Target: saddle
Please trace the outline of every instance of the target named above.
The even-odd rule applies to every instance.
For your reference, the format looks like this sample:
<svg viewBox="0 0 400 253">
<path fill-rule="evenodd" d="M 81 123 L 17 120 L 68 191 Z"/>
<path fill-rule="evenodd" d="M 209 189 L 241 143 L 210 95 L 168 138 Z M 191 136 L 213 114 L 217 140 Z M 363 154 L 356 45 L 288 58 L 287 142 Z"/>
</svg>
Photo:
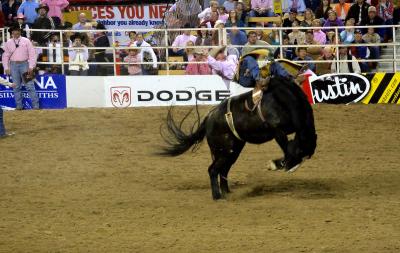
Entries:
<svg viewBox="0 0 400 253">
<path fill-rule="evenodd" d="M 231 98 L 229 98 L 227 102 L 227 111 L 225 114 L 225 118 L 229 128 L 236 138 L 241 141 L 244 141 L 240 136 L 236 130 L 234 123 L 233 116 L 233 114 L 231 110 Z M 252 112 L 253 112 L 256 107 L 257 109 L 257 113 L 262 123 L 266 122 L 266 118 L 264 116 L 262 112 L 261 103 L 262 105 L 261 101 L 263 96 L 262 95 L 264 91 L 265 90 L 261 90 L 261 96 L 259 101 L 254 106 L 253 110 L 250 110 L 248 107 L 248 103 L 246 99 L 244 103 L 244 105 L 246 109 Z"/>
</svg>

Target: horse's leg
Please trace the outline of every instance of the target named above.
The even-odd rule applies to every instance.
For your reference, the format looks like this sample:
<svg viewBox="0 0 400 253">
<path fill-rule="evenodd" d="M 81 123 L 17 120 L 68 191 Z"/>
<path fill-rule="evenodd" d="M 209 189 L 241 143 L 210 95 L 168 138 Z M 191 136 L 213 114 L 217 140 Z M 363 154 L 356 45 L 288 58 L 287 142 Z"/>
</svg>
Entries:
<svg viewBox="0 0 400 253">
<path fill-rule="evenodd" d="M 293 172 L 297 170 L 300 166 L 303 161 L 303 158 L 299 155 L 300 153 L 300 143 L 299 138 L 297 132 L 295 138 L 295 139 L 290 141 L 288 144 L 288 148 L 289 158 L 285 160 L 285 169 L 289 172 Z"/>
<path fill-rule="evenodd" d="M 287 135 L 282 131 L 278 129 L 275 130 L 275 135 L 274 137 L 276 141 L 282 150 L 284 154 L 285 155 L 281 158 L 273 160 L 270 162 L 270 166 L 272 170 L 279 170 L 284 169 L 284 162 L 286 158 L 287 160 L 288 154 L 288 143 L 289 143 Z"/>
<path fill-rule="evenodd" d="M 221 159 L 219 156 L 213 155 L 214 159 L 212 164 L 209 167 L 208 171 L 210 179 L 211 186 L 212 196 L 214 200 L 217 200 L 221 198 L 221 195 L 218 183 L 218 175 L 219 173 L 218 168 L 225 165 L 223 165 L 224 159 Z"/>
<path fill-rule="evenodd" d="M 226 156 L 227 161 L 225 167 L 222 168 L 220 174 L 220 186 L 222 194 L 222 197 L 224 197 L 230 192 L 228 184 L 228 175 L 229 171 L 232 166 L 236 161 L 240 154 L 244 146 L 244 143 L 239 143 L 241 144 L 236 144 L 236 145 L 232 150 L 229 155 Z"/>
</svg>

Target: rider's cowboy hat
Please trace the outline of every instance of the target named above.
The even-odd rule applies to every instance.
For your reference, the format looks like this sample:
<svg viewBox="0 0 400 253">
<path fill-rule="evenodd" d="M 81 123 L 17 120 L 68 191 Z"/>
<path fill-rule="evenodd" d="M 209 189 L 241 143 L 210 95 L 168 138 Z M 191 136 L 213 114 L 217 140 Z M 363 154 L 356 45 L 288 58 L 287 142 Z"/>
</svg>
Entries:
<svg viewBox="0 0 400 253">
<path fill-rule="evenodd" d="M 37 13 L 40 9 L 45 9 L 47 13 L 49 11 L 49 7 L 45 4 L 41 4 L 35 9 Z"/>
<path fill-rule="evenodd" d="M 213 48 L 214 49 L 210 50 L 209 55 L 213 57 L 214 58 L 221 52 L 223 52 L 225 50 L 226 46 L 219 46 L 221 47 Z"/>
<path fill-rule="evenodd" d="M 269 56 L 270 52 L 268 49 L 258 49 L 254 50 L 242 56 L 243 59 L 246 56 L 251 55 L 256 57 L 261 56 L 265 57 Z"/>
</svg>

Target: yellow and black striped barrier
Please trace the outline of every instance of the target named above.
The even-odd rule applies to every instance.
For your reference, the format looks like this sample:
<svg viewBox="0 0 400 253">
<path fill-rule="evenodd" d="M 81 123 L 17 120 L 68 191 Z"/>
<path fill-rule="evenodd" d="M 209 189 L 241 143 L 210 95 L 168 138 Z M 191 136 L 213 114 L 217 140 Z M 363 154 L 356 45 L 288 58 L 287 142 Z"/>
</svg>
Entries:
<svg viewBox="0 0 400 253">
<path fill-rule="evenodd" d="M 392 73 L 386 73 L 380 72 L 373 74 L 367 74 L 363 75 L 370 81 L 370 90 L 366 96 L 360 101 L 365 104 L 387 103 L 396 104 L 400 104 L 400 72 Z"/>
</svg>

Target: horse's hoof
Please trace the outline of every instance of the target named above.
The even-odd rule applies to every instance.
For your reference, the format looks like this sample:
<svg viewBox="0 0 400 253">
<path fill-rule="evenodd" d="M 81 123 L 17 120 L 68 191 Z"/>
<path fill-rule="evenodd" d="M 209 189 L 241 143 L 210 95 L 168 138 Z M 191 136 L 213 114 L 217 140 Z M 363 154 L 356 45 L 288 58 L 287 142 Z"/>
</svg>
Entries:
<svg viewBox="0 0 400 253">
<path fill-rule="evenodd" d="M 290 173 L 294 173 L 299 167 L 300 169 L 300 165 L 301 166 L 303 162 L 302 162 L 298 164 L 289 169 L 286 170 L 286 172 Z"/>
<path fill-rule="evenodd" d="M 281 170 L 285 168 L 284 161 L 284 159 L 282 158 L 280 159 L 271 160 L 269 163 L 270 170 L 274 171 Z"/>
<path fill-rule="evenodd" d="M 274 161 L 272 159 L 269 163 L 269 170 L 275 171 L 278 170 L 278 169 Z"/>
<path fill-rule="evenodd" d="M 223 197 L 222 196 L 219 192 L 218 194 L 213 194 L 212 198 L 213 196 L 213 200 L 219 200 Z"/>
</svg>

